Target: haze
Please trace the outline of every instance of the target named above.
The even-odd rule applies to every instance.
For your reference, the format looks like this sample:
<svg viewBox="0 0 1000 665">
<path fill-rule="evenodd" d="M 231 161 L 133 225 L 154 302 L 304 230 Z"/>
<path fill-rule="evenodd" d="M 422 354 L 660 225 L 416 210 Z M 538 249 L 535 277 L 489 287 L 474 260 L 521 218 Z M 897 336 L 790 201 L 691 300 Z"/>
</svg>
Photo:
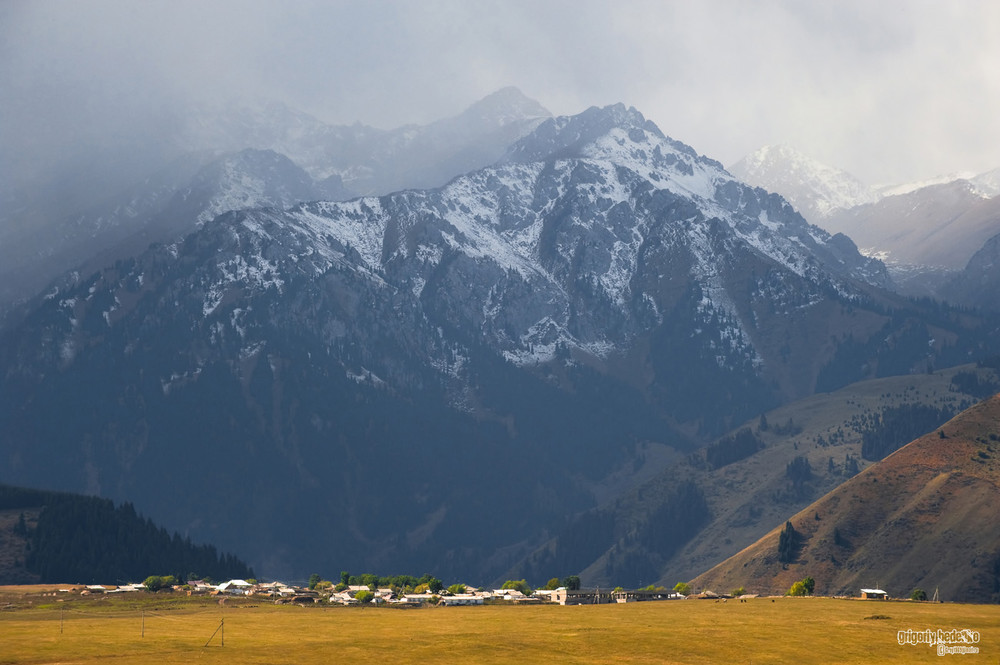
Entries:
<svg viewBox="0 0 1000 665">
<path fill-rule="evenodd" d="M 575 114 L 590 106 L 622 102 L 636 107 L 665 132 L 726 165 L 764 144 L 786 142 L 874 184 L 920 179 L 955 171 L 983 172 L 1000 166 L 1000 4 L 987 0 L 937 2 L 908 0 L 801 2 L 721 0 L 648 2 L 444 0 L 361 2 L 256 2 L 8 1 L 0 4 L 0 139 L 4 178 L 22 177 L 57 163 L 82 145 L 156 143 L 169 137 L 173 111 L 237 96 L 277 99 L 334 124 L 366 123 L 385 129 L 454 115 L 498 88 L 513 84 L 557 114 Z"/>
</svg>

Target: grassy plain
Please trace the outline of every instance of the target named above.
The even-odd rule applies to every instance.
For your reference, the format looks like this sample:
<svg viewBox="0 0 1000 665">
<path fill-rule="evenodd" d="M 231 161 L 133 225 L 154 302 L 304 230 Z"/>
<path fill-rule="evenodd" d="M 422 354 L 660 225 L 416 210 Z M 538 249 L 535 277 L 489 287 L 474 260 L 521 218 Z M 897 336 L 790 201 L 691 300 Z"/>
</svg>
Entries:
<svg viewBox="0 0 1000 665">
<path fill-rule="evenodd" d="M 480 663 L 791 663 L 901 663 L 942 662 L 929 646 L 898 645 L 897 630 L 973 629 L 980 633 L 979 654 L 966 656 L 971 662 L 994 663 L 1000 656 L 1000 606 L 864 601 L 821 598 L 785 598 L 722 602 L 695 600 L 590 606 L 493 606 L 414 609 L 276 606 L 268 604 L 222 607 L 211 601 L 139 597 L 117 601 L 59 603 L 51 598 L 0 605 L 0 651 L 0 663 L 96 663 L 110 658 L 119 663 L 183 664 L 196 663 L 422 663 L 433 662 Z M 224 639 L 213 633 L 224 622 Z"/>
</svg>

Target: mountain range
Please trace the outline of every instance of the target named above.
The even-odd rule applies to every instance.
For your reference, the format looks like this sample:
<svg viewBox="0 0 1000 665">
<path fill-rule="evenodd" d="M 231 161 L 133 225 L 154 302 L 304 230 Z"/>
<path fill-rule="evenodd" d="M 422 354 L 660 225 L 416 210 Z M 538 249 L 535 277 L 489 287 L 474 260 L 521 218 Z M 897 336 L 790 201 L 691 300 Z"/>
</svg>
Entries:
<svg viewBox="0 0 1000 665">
<path fill-rule="evenodd" d="M 92 216 L 84 227 L 126 229 L 115 241 L 81 250 L 80 268 L 55 278 L 40 294 L 10 309 L 0 339 L 0 482 L 91 493 L 125 501 L 188 537 L 238 552 L 258 570 L 274 576 L 304 576 L 318 569 L 431 570 L 442 576 L 490 581 L 517 567 L 578 518 L 593 512 L 744 422 L 787 402 L 871 378 L 932 371 L 997 352 L 997 322 L 987 315 L 896 295 L 883 262 L 861 255 L 850 238 L 811 225 L 781 196 L 747 184 L 621 104 L 553 118 L 508 89 L 453 124 L 393 134 L 384 145 L 421 146 L 417 138 L 475 129 L 477 151 L 494 140 L 510 144 L 494 160 L 435 185 L 337 201 L 351 186 L 380 187 L 323 156 L 322 142 L 291 140 L 316 128 L 305 119 L 263 146 L 194 159 L 190 150 L 173 178 L 130 194 L 146 223 Z M 656 518 L 686 528 L 711 519 L 712 506 L 696 486 L 680 482 L 666 485 L 670 507 Z M 661 534 L 648 546 L 667 547 Z"/>
<path fill-rule="evenodd" d="M 895 283 L 894 289 L 909 295 L 943 297 L 961 304 L 994 307 L 998 301 L 979 297 L 975 289 L 962 286 L 968 283 L 996 283 L 988 274 L 982 272 L 982 257 L 970 266 L 969 261 L 990 239 L 1000 235 L 1000 169 L 976 175 L 966 174 L 947 176 L 927 181 L 893 186 L 872 187 L 843 171 L 822 163 L 788 146 L 768 146 L 754 152 L 730 167 L 731 172 L 747 182 L 779 193 L 787 199 L 811 222 L 831 231 L 847 234 L 869 255 L 877 256 L 886 262 Z"/>
</svg>

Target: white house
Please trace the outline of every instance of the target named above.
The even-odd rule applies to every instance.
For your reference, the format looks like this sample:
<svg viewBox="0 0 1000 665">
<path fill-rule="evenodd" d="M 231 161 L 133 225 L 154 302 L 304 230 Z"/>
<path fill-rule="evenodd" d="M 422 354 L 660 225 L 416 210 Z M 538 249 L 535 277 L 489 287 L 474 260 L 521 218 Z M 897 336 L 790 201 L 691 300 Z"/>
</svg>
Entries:
<svg viewBox="0 0 1000 665">
<path fill-rule="evenodd" d="M 216 588 L 219 592 L 237 595 L 246 595 L 250 589 L 252 585 L 245 580 L 239 579 L 233 579 L 219 584 Z"/>
</svg>

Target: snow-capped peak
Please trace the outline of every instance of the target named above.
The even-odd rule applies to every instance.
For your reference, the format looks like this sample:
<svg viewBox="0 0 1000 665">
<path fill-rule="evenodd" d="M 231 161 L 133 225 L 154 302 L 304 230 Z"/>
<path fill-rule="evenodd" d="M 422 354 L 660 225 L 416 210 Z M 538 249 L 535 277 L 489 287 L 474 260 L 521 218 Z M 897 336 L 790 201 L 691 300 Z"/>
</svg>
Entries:
<svg viewBox="0 0 1000 665">
<path fill-rule="evenodd" d="M 828 217 L 837 211 L 876 201 L 878 196 L 873 189 L 849 173 L 825 164 L 787 145 L 763 146 L 730 167 L 730 173 L 751 184 L 779 193 L 787 199 L 811 221 L 818 221 Z"/>
</svg>

